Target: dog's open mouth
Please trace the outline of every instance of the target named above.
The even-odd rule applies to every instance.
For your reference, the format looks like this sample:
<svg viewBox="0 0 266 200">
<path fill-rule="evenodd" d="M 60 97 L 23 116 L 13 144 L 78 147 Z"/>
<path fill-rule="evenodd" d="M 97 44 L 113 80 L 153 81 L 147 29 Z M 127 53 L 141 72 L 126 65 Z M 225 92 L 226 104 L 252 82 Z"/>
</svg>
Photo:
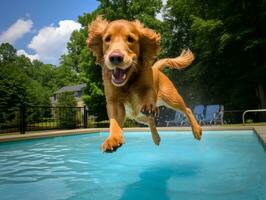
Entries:
<svg viewBox="0 0 266 200">
<path fill-rule="evenodd" d="M 124 84 L 127 79 L 127 72 L 129 68 L 125 69 L 117 68 L 117 67 L 113 69 L 112 72 L 112 81 L 115 85 L 120 86 Z"/>
</svg>

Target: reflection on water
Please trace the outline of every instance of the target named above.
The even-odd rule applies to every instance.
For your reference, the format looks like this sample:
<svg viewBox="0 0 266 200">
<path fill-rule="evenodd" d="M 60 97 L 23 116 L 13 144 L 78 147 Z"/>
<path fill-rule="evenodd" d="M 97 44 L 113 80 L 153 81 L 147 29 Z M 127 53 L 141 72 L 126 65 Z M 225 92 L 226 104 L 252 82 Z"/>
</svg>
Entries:
<svg viewBox="0 0 266 200">
<path fill-rule="evenodd" d="M 147 169 L 140 174 L 139 180 L 131 184 L 127 185 L 122 196 L 119 200 L 128 200 L 143 199 L 147 200 L 151 199 L 170 200 L 170 196 L 168 193 L 168 182 L 170 178 L 175 178 L 184 177 L 195 176 L 199 170 L 198 166 L 190 165 L 177 165 L 173 166 L 158 166 L 157 168 L 153 168 Z"/>
</svg>

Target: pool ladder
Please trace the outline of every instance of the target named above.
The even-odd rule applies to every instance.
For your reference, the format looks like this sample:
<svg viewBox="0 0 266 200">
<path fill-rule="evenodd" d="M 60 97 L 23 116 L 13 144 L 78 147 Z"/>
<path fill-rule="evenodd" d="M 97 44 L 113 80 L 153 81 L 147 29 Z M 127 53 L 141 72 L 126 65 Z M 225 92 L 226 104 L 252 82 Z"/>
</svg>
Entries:
<svg viewBox="0 0 266 200">
<path fill-rule="evenodd" d="M 266 112 L 266 109 L 255 109 L 253 110 L 247 110 L 243 112 L 242 117 L 242 122 L 244 126 L 245 124 L 245 114 L 249 112 Z"/>
</svg>

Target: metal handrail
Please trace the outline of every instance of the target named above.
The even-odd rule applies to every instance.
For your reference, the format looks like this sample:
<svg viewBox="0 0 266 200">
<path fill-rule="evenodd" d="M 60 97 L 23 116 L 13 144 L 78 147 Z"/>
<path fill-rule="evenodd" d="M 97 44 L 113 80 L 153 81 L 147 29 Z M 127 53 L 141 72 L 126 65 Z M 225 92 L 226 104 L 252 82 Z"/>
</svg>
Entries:
<svg viewBox="0 0 266 200">
<path fill-rule="evenodd" d="M 266 112 L 266 109 L 255 109 L 253 110 L 247 110 L 243 112 L 242 117 L 242 122 L 244 126 L 245 123 L 245 114 L 249 112 Z"/>
</svg>

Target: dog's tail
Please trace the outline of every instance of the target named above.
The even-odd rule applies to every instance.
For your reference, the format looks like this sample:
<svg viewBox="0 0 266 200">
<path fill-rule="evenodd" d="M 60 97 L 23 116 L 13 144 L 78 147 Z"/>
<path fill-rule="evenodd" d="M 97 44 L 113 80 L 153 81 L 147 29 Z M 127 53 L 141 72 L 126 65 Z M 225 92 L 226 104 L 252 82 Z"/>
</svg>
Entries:
<svg viewBox="0 0 266 200">
<path fill-rule="evenodd" d="M 192 52 L 188 49 L 187 50 L 183 50 L 179 56 L 175 58 L 167 58 L 159 60 L 158 61 L 154 63 L 153 68 L 155 68 L 159 70 L 161 70 L 167 67 L 169 67 L 171 69 L 183 69 L 190 65 L 193 61 L 195 57 L 194 56 Z"/>
</svg>

